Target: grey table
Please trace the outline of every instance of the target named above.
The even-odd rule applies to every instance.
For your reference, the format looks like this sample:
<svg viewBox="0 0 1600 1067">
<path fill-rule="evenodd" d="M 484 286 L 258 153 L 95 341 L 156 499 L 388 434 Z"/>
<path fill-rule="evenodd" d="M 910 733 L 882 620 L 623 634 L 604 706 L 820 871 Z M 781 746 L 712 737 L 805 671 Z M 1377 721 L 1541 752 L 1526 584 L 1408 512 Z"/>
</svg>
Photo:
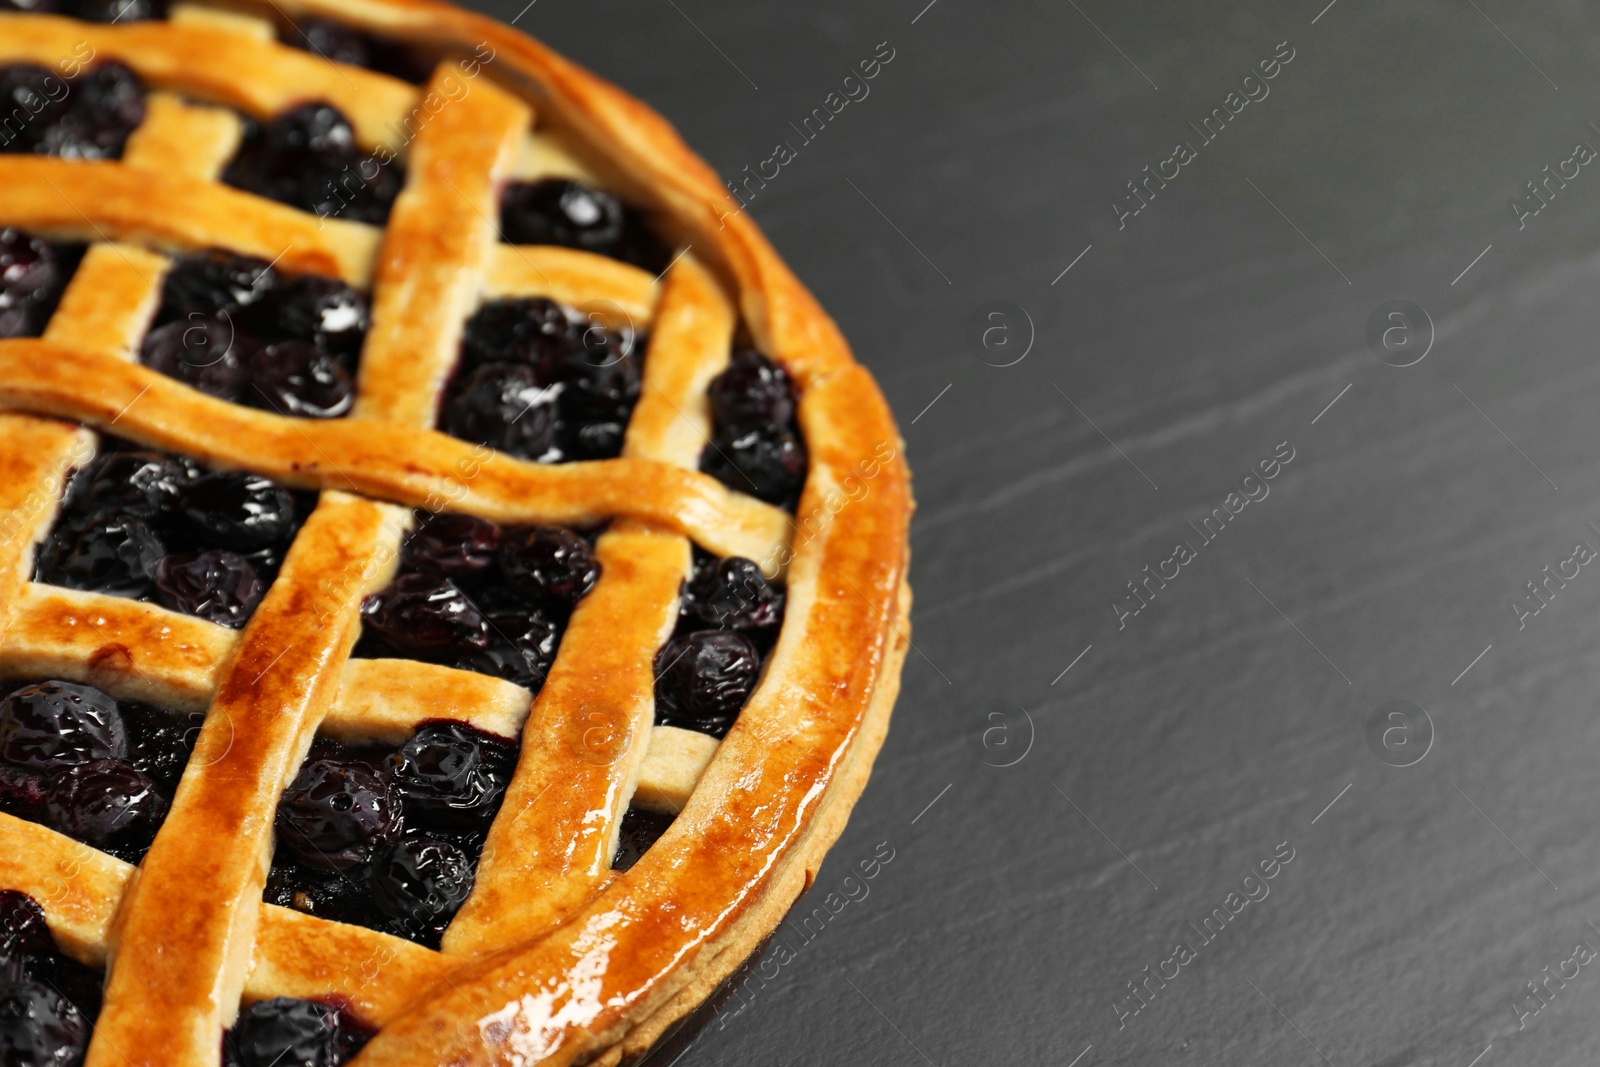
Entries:
<svg viewBox="0 0 1600 1067">
<path fill-rule="evenodd" d="M 852 823 L 766 961 L 683 1052 L 680 1064 L 1079 1064 L 1590 1065 L 1600 1059 L 1600 826 L 1596 691 L 1600 686 L 1600 440 L 1600 166 L 1600 11 L 1574 0 L 1308 0 L 1226 3 L 734 2 L 509 0 L 484 5 L 649 101 L 729 180 L 767 169 L 749 209 L 838 321 L 898 412 L 916 479 L 914 643 L 893 728 Z M 862 61 L 893 52 L 870 81 L 846 80 Z"/>
</svg>

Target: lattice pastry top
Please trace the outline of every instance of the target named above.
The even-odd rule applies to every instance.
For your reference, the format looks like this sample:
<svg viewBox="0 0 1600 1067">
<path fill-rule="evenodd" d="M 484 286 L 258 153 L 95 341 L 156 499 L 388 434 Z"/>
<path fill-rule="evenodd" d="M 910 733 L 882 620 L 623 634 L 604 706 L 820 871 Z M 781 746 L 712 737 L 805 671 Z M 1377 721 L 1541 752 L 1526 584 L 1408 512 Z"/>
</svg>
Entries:
<svg viewBox="0 0 1600 1067">
<path fill-rule="evenodd" d="M 0 1047 L 11 1063 L 137 1065 L 616 1063 L 645 1051 L 746 959 L 811 879 L 859 793 L 887 725 L 907 644 L 909 480 L 892 416 L 834 326 L 666 123 L 636 101 L 504 26 L 431 0 L 243 0 L 225 7 L 156 0 L 0 0 L 0 678 Z"/>
</svg>

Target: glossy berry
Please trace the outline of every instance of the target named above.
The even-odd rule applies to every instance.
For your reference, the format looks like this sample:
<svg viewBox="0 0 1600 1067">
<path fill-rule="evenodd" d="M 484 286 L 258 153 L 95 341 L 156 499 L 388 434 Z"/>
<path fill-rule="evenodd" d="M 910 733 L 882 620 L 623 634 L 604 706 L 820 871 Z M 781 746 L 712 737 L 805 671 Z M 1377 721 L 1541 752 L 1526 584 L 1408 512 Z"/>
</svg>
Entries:
<svg viewBox="0 0 1600 1067">
<path fill-rule="evenodd" d="M 490 639 L 484 618 L 478 607 L 451 581 L 426 574 L 403 574 L 387 589 L 366 599 L 362 609 L 362 622 L 402 654 L 428 660 L 443 660 L 455 655 L 486 648 Z"/>
<path fill-rule="evenodd" d="M 0 125 L 0 150 L 9 153 L 33 153 L 42 133 L 64 110 L 65 101 L 71 90 L 67 82 L 50 69 L 32 64 L 20 63 L 0 67 L 0 111 L 11 120 Z"/>
<path fill-rule="evenodd" d="M 228 315 L 206 315 L 192 311 L 188 316 L 159 325 L 148 332 L 141 345 L 141 361 L 160 373 L 184 383 L 207 395 L 230 401 L 238 400 L 246 384 L 246 363 L 254 358 L 258 348 L 254 339 L 242 331 Z"/>
<path fill-rule="evenodd" d="M 787 424 L 794 418 L 796 404 L 793 382 L 783 368 L 751 348 L 734 351 L 727 368 L 710 383 L 708 394 L 717 425 L 760 423 Z"/>
<path fill-rule="evenodd" d="M 578 343 L 578 336 L 564 309 L 550 300 L 542 298 L 497 299 L 484 304 L 466 322 L 462 342 L 462 366 L 468 368 L 498 362 L 519 363 L 538 368 L 574 349 Z"/>
<path fill-rule="evenodd" d="M 376 850 L 398 835 L 402 810 L 387 780 L 361 766 L 322 759 L 308 761 L 282 796 L 276 818 L 279 845 L 303 865 L 326 870 L 347 870 L 367 860 Z"/>
<path fill-rule="evenodd" d="M 626 427 L 641 390 L 641 373 L 633 341 L 597 327 L 583 334 L 584 341 L 575 350 L 551 362 L 543 378 L 560 386 L 560 409 L 563 427 L 562 444 L 570 459 L 606 459 L 620 454 Z"/>
<path fill-rule="evenodd" d="M 659 724 L 678 726 L 722 737 L 735 719 L 755 687 L 762 661 L 756 647 L 742 634 L 726 630 L 696 632 L 673 638 L 656 655 L 656 720 Z"/>
<path fill-rule="evenodd" d="M 130 513 L 110 510 L 95 512 L 79 520 L 70 521 L 55 532 L 40 561 L 39 572 L 42 581 L 65 587 L 135 598 L 148 597 L 153 587 L 154 570 L 167 551 L 164 543 L 145 521 Z"/>
<path fill-rule="evenodd" d="M 550 527 L 525 527 L 507 531 L 500 553 L 501 570 L 505 579 L 515 590 L 552 606 L 570 608 L 593 588 L 601 572 L 589 542 L 569 529 Z"/>
<path fill-rule="evenodd" d="M 226 311 L 231 315 L 249 309 L 268 298 L 279 282 L 273 267 L 265 260 L 217 251 L 210 251 L 183 256 L 168 274 L 163 287 L 162 319 L 187 319 L 192 312 L 211 317 Z"/>
<path fill-rule="evenodd" d="M 674 819 L 673 815 L 649 811 L 631 806 L 626 811 L 620 825 L 617 850 L 614 856 L 612 866 L 616 871 L 626 871 L 633 867 L 670 826 Z"/>
<path fill-rule="evenodd" d="M 72 1002 L 43 983 L 24 981 L 0 987 L 0 1063 L 8 1067 L 73 1067 L 80 1063 L 88 1044 L 90 1024 Z"/>
<path fill-rule="evenodd" d="M 409 570 L 424 570 L 452 578 L 480 573 L 494 564 L 501 540 L 500 528 L 493 523 L 468 515 L 432 514 L 421 520 L 402 546 L 402 565 Z"/>
<path fill-rule="evenodd" d="M 314 1001 L 285 998 L 274 998 L 253 1004 L 241 1012 L 224 1045 L 225 1067 L 337 1067 L 355 1054 L 370 1036 L 370 1032 L 335 1007 Z"/>
<path fill-rule="evenodd" d="M 226 546 L 241 552 L 287 542 L 294 528 L 296 516 L 294 500 L 290 493 L 265 478 L 245 472 L 216 472 L 204 475 L 184 489 L 181 511 L 192 535 L 210 545 Z"/>
<path fill-rule="evenodd" d="M 264 595 L 266 587 L 248 561 L 238 554 L 223 550 L 208 550 L 173 553 L 163 558 L 156 568 L 154 578 L 158 600 L 164 607 L 236 629 L 241 629 Z"/>
<path fill-rule="evenodd" d="M 408 817 L 429 826 L 446 829 L 469 829 L 484 826 L 499 808 L 516 760 L 515 746 L 457 722 L 437 722 L 425 724 L 389 758 L 389 772 L 394 789 L 401 799 Z"/>
<path fill-rule="evenodd" d="M 784 602 L 784 594 L 767 582 L 758 565 L 743 557 L 729 557 L 697 568 L 696 576 L 686 589 L 683 604 L 683 614 L 701 626 L 730 629 L 747 630 L 769 627 L 780 621 Z"/>
<path fill-rule="evenodd" d="M 318 419 L 338 417 L 348 413 L 354 402 L 355 382 L 341 361 L 308 341 L 288 340 L 262 348 L 250 358 L 248 366 L 249 386 L 245 394 L 247 403 L 285 416 Z"/>
<path fill-rule="evenodd" d="M 59 681 L 48 681 L 19 688 L 0 701 L 0 759 L 14 766 L 50 772 L 100 759 L 123 759 L 127 754 L 127 731 L 116 701 L 96 688 Z"/>
<path fill-rule="evenodd" d="M 85 467 L 72 486 L 72 507 L 85 511 L 113 508 L 148 519 L 156 519 L 179 506 L 184 488 L 195 478 L 196 470 L 177 457 L 151 451 L 132 450 L 103 452 Z"/>
<path fill-rule="evenodd" d="M 701 468 L 736 492 L 747 493 L 770 503 L 792 507 L 804 482 L 806 467 L 806 451 L 798 438 L 789 430 L 769 424 L 722 427 L 702 456 Z"/>
<path fill-rule="evenodd" d="M 133 71 L 120 63 L 108 62 L 94 67 L 70 82 L 70 93 L 52 113 L 53 120 L 39 129 L 34 148 L 35 152 L 71 159 L 96 160 L 120 158 L 127 137 L 144 119 L 145 105 L 142 85 Z M 148 0 L 101 0 L 109 7 L 120 5 L 128 8 L 149 7 Z M 132 14 L 131 18 L 146 18 L 150 15 Z"/>
<path fill-rule="evenodd" d="M 42 331 L 47 312 L 65 281 L 54 251 L 48 244 L 21 231 L 9 227 L 0 229 L 0 338 L 35 336 Z"/>
<path fill-rule="evenodd" d="M 289 861 L 281 853 L 276 856 L 265 886 L 263 899 L 267 902 L 333 921 L 357 925 L 372 925 L 374 910 L 370 892 L 358 869 L 348 873 L 327 871 L 311 868 Z"/>
<path fill-rule="evenodd" d="M 316 275 L 303 275 L 284 283 L 251 319 L 252 325 L 257 333 L 272 340 L 297 340 L 310 342 L 327 352 L 353 365 L 370 322 L 369 302 L 366 296 L 335 278 Z"/>
<path fill-rule="evenodd" d="M 395 843 L 377 856 L 369 869 L 368 880 L 374 899 L 382 911 L 424 935 L 442 928 L 466 899 L 472 888 L 474 877 L 474 862 L 459 848 L 447 842 L 425 837 L 407 837 Z"/>
<path fill-rule="evenodd" d="M 618 258 L 659 274 L 668 260 L 666 248 L 651 234 L 635 213 L 627 209 L 615 196 L 570 180 L 546 179 L 530 183 L 513 183 L 507 187 L 501 207 L 501 225 L 506 241 L 515 244 L 552 244 Z"/>
<path fill-rule="evenodd" d="M 543 609 L 522 605 L 500 607 L 485 613 L 491 643 L 485 649 L 468 653 L 453 665 L 508 680 L 536 694 L 542 687 L 555 657 L 561 634 L 560 624 Z"/>
<path fill-rule="evenodd" d="M 70 767 L 52 776 L 45 794 L 45 821 L 58 831 L 97 848 L 118 847 L 140 852 L 147 848 L 166 813 L 169 804 L 149 778 L 119 760 L 102 759 Z"/>
<path fill-rule="evenodd" d="M 402 184 L 397 167 L 364 156 L 356 145 L 353 129 L 343 114 L 325 103 L 306 103 L 280 114 L 264 127 L 253 130 L 226 171 L 225 180 L 238 187 L 317 215 L 381 224 Z"/>
<path fill-rule="evenodd" d="M 56 946 L 45 922 L 43 911 L 31 897 L 16 890 L 0 890 L 0 985 L 24 980 L 40 967 L 40 962 L 56 954 Z"/>
<path fill-rule="evenodd" d="M 552 452 L 556 437 L 558 390 L 543 387 L 531 366 L 494 362 L 477 368 L 455 386 L 442 414 L 441 427 L 450 435 L 525 459 L 546 460 L 560 457 Z"/>
</svg>

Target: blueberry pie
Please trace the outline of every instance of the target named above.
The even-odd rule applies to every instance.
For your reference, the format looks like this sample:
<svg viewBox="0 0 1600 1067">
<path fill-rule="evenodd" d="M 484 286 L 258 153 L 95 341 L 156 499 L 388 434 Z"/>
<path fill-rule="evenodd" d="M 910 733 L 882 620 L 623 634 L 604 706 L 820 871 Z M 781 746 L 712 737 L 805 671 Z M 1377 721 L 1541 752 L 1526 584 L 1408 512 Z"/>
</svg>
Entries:
<svg viewBox="0 0 1600 1067">
<path fill-rule="evenodd" d="M 897 691 L 907 635 L 909 482 L 890 412 L 834 326 L 667 123 L 627 96 L 502 25 L 430 0 L 0 0 L 0 1062 L 10 1067 L 293 1067 L 615 1063 L 642 1058 L 747 959 L 811 880 L 864 784 Z"/>
</svg>

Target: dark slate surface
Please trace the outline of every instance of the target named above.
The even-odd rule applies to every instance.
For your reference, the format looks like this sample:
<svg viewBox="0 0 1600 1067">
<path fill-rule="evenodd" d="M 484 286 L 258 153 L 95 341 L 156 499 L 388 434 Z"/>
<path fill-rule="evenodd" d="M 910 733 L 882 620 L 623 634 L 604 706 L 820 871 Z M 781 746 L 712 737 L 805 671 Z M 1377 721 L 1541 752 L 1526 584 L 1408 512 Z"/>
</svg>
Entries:
<svg viewBox="0 0 1600 1067">
<path fill-rule="evenodd" d="M 662 110 L 726 178 L 769 157 L 783 139 L 800 149 L 750 207 L 802 278 L 832 311 L 901 416 L 921 506 L 914 532 L 915 640 L 894 725 L 867 792 L 807 901 L 856 893 L 810 941 L 786 926 L 763 983 L 711 1021 L 680 1064 L 1080 1064 L 1593 1065 L 1600 1057 L 1600 966 L 1581 963 L 1600 943 L 1596 682 L 1600 679 L 1600 568 L 1576 561 L 1600 541 L 1600 365 L 1600 170 L 1573 147 L 1600 143 L 1600 13 L 1576 0 L 1379 3 L 1372 0 L 1212 3 L 775 3 L 537 0 L 518 23 Z M 1425 309 L 1434 339 L 1422 361 L 1401 369 L 1378 360 L 1365 335 L 1375 308 L 1403 298 Z M 798 123 L 886 40 L 895 57 L 813 142 L 799 146 Z M 1294 455 L 1210 544 L 1191 527 L 1234 491 L 1281 444 Z M 1113 605 L 1146 565 L 1158 569 L 1183 540 L 1196 554 L 1122 629 Z M 1263 60 L 1294 54 L 1211 143 L 1194 130 Z M 1119 230 L 1123 184 L 1168 159 L 1183 140 L 1196 156 Z M 1510 203 L 1547 165 L 1578 173 L 1521 227 Z M 1546 565 L 1578 574 L 1521 627 L 1513 604 Z M 1525 982 L 1578 970 L 1536 1015 Z M 1177 968 L 1136 1016 L 1126 982 Z M 1256 894 L 1208 943 L 1189 924 Z M 994 300 L 1014 309 L 982 348 L 974 321 Z M 1366 727 L 1390 700 L 1425 709 L 1434 739 L 1418 763 L 1429 730 L 1418 713 Z M 1416 358 L 1429 329 L 1393 333 L 1390 363 Z M 894 857 L 870 881 L 844 882 L 882 841 Z M 1294 857 L 1269 882 L 1243 880 L 1277 849 Z M 485 6 L 509 20 L 526 0 Z"/>
</svg>

